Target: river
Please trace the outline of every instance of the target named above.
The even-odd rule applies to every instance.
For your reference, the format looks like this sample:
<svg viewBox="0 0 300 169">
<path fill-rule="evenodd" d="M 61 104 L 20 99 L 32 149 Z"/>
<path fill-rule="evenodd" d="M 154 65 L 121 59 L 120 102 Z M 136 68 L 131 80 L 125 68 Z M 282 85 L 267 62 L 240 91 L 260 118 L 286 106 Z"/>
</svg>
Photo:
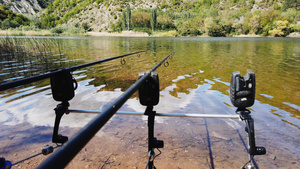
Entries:
<svg viewBox="0 0 300 169">
<path fill-rule="evenodd" d="M 6 57 L 2 54 L 0 65 L 0 82 L 4 83 L 48 72 L 54 69 L 59 69 L 99 60 L 141 50 L 150 50 L 138 56 L 134 55 L 125 58 L 126 64 L 122 65 L 119 59 L 74 71 L 73 75 L 78 83 L 76 95 L 70 102 L 70 109 L 84 109 L 101 110 L 123 93 L 138 79 L 138 74 L 149 70 L 163 58 L 174 51 L 174 59 L 168 59 L 169 67 L 160 66 L 157 70 L 160 86 L 160 103 L 153 108 L 158 112 L 165 113 L 218 114 L 235 114 L 235 109 L 230 102 L 229 93 L 231 75 L 235 71 L 240 71 L 243 77 L 248 69 L 256 74 L 256 98 L 255 103 L 250 109 L 255 122 L 256 141 L 258 146 L 265 146 L 268 154 L 254 157 L 259 168 L 298 168 L 300 156 L 299 150 L 300 144 L 300 39 L 294 38 L 200 38 L 196 37 L 162 38 L 97 37 L 36 37 L 35 41 L 47 39 L 56 45 L 59 44 L 60 50 L 52 47 L 49 55 L 41 57 Z M 155 161 L 156 168 L 241 168 L 248 160 L 244 144 L 247 140 L 243 121 L 232 119 L 212 119 L 178 118 L 156 117 L 155 136 L 165 141 L 165 148 L 161 149 L 162 153 Z M 54 109 L 58 103 L 52 99 L 49 79 L 8 90 L 0 93 L 0 125 L 2 129 L 0 136 L 0 155 L 14 162 L 39 151 L 41 147 L 47 144 L 51 144 L 52 130 L 55 117 Z M 135 168 L 144 168 L 147 161 L 147 125 L 145 117 L 125 116 L 115 115 L 80 154 L 69 164 L 68 168 Z M 70 137 L 96 116 L 92 114 L 74 114 L 63 115 L 61 126 L 61 133 Z M 143 112 L 146 108 L 139 103 L 136 93 L 124 105 L 120 110 Z M 27 168 L 36 167 L 45 157 L 39 157 L 19 166 Z"/>
</svg>

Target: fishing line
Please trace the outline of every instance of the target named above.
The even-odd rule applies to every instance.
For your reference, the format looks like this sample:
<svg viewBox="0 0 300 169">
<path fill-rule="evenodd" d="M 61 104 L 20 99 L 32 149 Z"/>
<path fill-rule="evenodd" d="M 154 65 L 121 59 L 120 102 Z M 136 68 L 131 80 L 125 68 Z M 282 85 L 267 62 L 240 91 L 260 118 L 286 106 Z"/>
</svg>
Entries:
<svg viewBox="0 0 300 169">
<path fill-rule="evenodd" d="M 147 169 L 151 159 L 151 157 L 149 157 L 147 164 L 145 168 L 146 169 Z"/>
<path fill-rule="evenodd" d="M 159 150 L 159 154 L 158 154 L 153 158 L 159 157 L 157 156 L 161 155 L 162 152 L 157 148 L 158 152 Z"/>
<path fill-rule="evenodd" d="M 149 158 L 146 166 L 145 169 L 147 169 L 151 161 L 151 158 L 153 163 L 154 159 L 160 155 L 161 155 L 161 151 L 157 148 L 156 148 L 159 152 L 159 154 L 155 155 L 154 154 L 155 154 L 154 151 L 151 151 L 150 150 L 148 154 Z M 156 169 L 155 165 L 154 167 L 153 165 L 154 169 Z M 151 152 L 152 152 L 154 153 L 152 154 Z"/>
<path fill-rule="evenodd" d="M 78 69 L 79 69 L 102 63 L 120 58 L 122 58 L 121 61 L 122 64 L 125 64 L 126 62 L 124 58 L 125 57 L 145 52 L 147 51 L 137 51 L 139 52 L 135 52 L 122 55 L 104 59 L 95 62 L 89 63 L 88 63 L 76 66 L 50 72 L 40 75 L 27 78 L 14 81 L 5 83 L 4 84 L 0 84 L 0 91 L 2 91 L 15 87 L 30 83 L 44 79 L 49 78 L 60 73 L 65 70 L 72 72 Z"/>
</svg>

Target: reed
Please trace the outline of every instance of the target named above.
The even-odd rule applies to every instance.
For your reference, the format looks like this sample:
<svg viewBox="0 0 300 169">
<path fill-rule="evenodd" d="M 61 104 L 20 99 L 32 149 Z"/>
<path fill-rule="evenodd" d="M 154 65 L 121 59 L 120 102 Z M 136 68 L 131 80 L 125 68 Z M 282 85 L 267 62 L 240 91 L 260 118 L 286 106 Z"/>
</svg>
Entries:
<svg viewBox="0 0 300 169">
<path fill-rule="evenodd" d="M 14 77 L 27 77 L 42 74 L 50 71 L 54 69 L 59 69 L 63 68 L 65 63 L 64 60 L 61 43 L 57 39 L 41 38 L 22 38 L 8 37 L 0 38 L 0 73 L 6 74 L 6 77 L 0 77 L 0 82 L 5 80 L 10 79 L 14 80 Z"/>
</svg>

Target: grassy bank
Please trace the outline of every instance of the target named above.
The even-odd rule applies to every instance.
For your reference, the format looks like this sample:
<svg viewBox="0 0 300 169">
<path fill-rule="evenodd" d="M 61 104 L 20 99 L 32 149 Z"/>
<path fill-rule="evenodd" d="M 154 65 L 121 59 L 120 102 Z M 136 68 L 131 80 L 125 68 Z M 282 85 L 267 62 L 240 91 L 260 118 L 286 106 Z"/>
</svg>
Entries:
<svg viewBox="0 0 300 169">
<path fill-rule="evenodd" d="M 0 30 L 0 36 L 61 36 L 59 35 L 66 36 L 85 36 L 87 31 L 81 28 L 80 28 L 68 26 L 61 26 L 50 29 L 40 29 L 33 27 L 23 26 L 21 26 L 17 28 L 12 28 L 4 30 Z"/>
<path fill-rule="evenodd" d="M 32 30 L 28 31 L 12 30 L 8 29 L 10 30 L 0 30 L 0 35 L 3 36 L 52 36 L 52 33 L 48 30 L 41 30 L 37 31 Z"/>
</svg>

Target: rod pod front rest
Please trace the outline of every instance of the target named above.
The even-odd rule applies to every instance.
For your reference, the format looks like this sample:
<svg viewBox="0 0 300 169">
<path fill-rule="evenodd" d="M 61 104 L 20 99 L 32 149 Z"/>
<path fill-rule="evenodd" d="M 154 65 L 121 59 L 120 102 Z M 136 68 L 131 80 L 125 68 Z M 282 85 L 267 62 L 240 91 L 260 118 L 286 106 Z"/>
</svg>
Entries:
<svg viewBox="0 0 300 169">
<path fill-rule="evenodd" d="M 63 69 L 62 71 L 55 75 L 50 77 L 51 86 L 52 94 L 54 100 L 59 101 L 66 102 L 70 100 L 74 97 L 75 93 L 76 92 L 74 92 L 77 87 L 77 84 L 75 80 L 69 70 Z M 74 84 L 75 82 L 75 86 L 74 88 Z"/>
<path fill-rule="evenodd" d="M 247 71 L 247 74 L 243 77 L 240 76 L 240 72 L 238 71 L 234 72 L 233 72 L 231 79 L 230 88 L 230 97 L 232 104 L 240 109 L 244 109 L 253 105 L 255 100 L 255 76 L 254 72 L 250 71 Z"/>
<path fill-rule="evenodd" d="M 157 73 L 155 72 L 151 72 L 151 75 L 146 80 L 139 88 L 138 90 L 139 92 L 139 99 L 141 104 L 145 106 L 153 106 L 158 104 L 159 102 L 159 78 Z M 139 79 L 143 77 L 145 74 L 144 72 L 139 74 Z"/>
</svg>

